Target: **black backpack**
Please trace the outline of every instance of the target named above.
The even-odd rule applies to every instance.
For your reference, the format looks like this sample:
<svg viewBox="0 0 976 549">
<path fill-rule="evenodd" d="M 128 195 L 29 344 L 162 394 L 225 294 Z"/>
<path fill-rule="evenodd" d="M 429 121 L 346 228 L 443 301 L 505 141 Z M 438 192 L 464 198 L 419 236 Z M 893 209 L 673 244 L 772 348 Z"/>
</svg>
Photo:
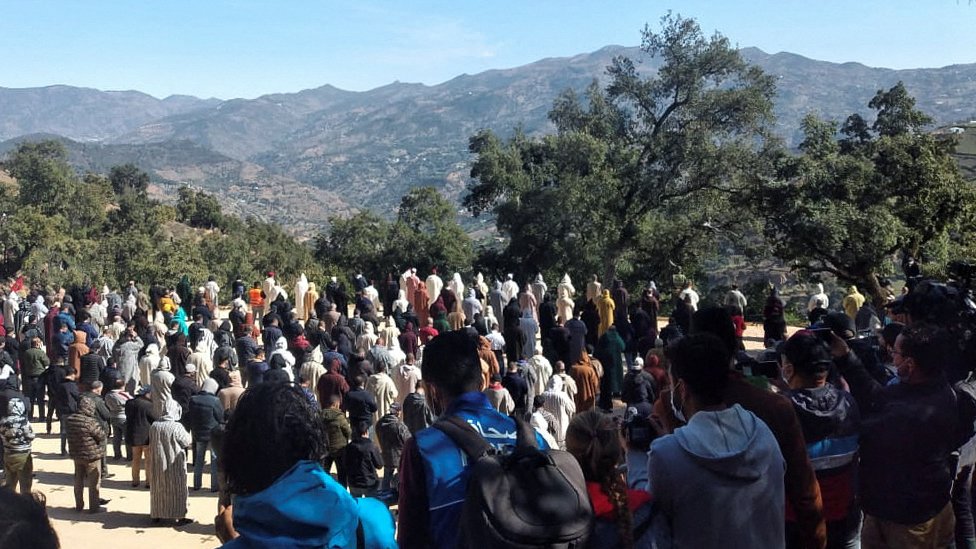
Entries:
<svg viewBox="0 0 976 549">
<path fill-rule="evenodd" d="M 470 459 L 470 473 L 460 521 L 459 546 L 479 548 L 551 548 L 568 549 L 585 547 L 592 528 L 593 513 L 582 471 L 576 459 L 569 453 L 558 450 L 539 450 L 534 429 L 517 417 L 517 442 L 512 454 L 500 455 L 468 424 L 460 418 L 449 416 L 436 421 L 433 426 L 444 432 Z"/>
</svg>

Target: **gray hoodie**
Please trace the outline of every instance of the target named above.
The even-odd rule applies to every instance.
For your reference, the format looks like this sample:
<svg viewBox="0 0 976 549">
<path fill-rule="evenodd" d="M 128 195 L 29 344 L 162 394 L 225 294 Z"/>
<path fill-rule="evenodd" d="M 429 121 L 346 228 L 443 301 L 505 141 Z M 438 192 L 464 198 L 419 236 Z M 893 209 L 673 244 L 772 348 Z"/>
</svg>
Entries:
<svg viewBox="0 0 976 549">
<path fill-rule="evenodd" d="M 685 427 L 677 429 L 673 435 L 662 437 L 652 443 L 648 454 L 649 489 L 665 523 L 660 529 L 658 547 L 776 548 L 785 546 L 784 517 L 785 500 L 784 487 L 785 463 L 773 434 L 765 423 L 738 404 L 724 411 L 696 413 Z"/>
</svg>

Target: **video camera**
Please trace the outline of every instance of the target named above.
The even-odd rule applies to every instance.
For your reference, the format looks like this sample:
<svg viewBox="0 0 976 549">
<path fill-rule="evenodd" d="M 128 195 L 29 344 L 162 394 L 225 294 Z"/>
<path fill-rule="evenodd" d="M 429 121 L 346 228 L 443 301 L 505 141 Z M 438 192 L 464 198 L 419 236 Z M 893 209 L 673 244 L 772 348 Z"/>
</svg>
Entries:
<svg viewBox="0 0 976 549">
<path fill-rule="evenodd" d="M 957 381 L 966 378 L 976 367 L 976 304 L 973 299 L 973 287 L 976 280 L 976 264 L 968 261 L 952 261 L 948 267 L 949 281 L 944 283 L 932 280 L 923 280 L 905 297 L 904 306 L 914 321 L 927 321 L 947 329 L 956 341 L 960 352 L 953 356 L 947 357 L 946 371 L 951 381 Z"/>
</svg>

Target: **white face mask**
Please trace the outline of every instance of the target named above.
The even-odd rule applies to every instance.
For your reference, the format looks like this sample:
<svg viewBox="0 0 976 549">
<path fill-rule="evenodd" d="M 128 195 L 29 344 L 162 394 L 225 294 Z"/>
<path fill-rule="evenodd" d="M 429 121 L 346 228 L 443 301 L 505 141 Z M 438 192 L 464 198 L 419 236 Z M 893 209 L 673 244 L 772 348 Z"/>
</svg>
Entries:
<svg viewBox="0 0 976 549">
<path fill-rule="evenodd" d="M 686 417 L 681 409 L 676 405 L 675 400 L 675 394 L 678 386 L 674 385 L 670 393 L 670 403 L 672 411 L 676 419 L 677 419 L 683 423 L 687 423 Z"/>
</svg>

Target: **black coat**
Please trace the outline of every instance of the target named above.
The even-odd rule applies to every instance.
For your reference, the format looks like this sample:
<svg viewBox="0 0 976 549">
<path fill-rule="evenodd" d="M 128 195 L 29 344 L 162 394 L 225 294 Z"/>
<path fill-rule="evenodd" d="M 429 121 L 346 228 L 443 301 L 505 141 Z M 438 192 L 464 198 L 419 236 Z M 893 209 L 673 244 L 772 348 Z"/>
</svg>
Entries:
<svg viewBox="0 0 976 549">
<path fill-rule="evenodd" d="M 527 399 L 528 393 L 528 384 L 522 375 L 517 372 L 508 372 L 502 379 L 501 383 L 509 392 L 515 404 L 515 409 L 524 411 L 528 409 L 528 403 Z"/>
<path fill-rule="evenodd" d="M 152 423 L 158 419 L 153 412 L 152 402 L 148 398 L 142 397 L 137 397 L 127 401 L 124 408 L 126 417 L 125 430 L 125 441 L 128 446 L 144 446 L 149 444 L 149 431 Z"/>
<path fill-rule="evenodd" d="M 347 411 L 350 423 L 355 430 L 357 422 L 365 422 L 372 424 L 373 414 L 377 411 L 378 407 L 372 394 L 363 389 L 352 389 L 344 396 L 343 403 L 343 408 Z"/>
<path fill-rule="evenodd" d="M 217 396 L 203 391 L 190 398 L 188 409 L 185 415 L 186 419 L 195 441 L 210 441 L 211 431 L 223 421 L 224 413 L 223 407 Z"/>
<path fill-rule="evenodd" d="M 194 380 L 189 378 L 185 376 L 177 376 L 171 387 L 171 392 L 174 400 L 181 406 L 182 410 L 188 410 L 190 398 L 198 392 L 198 388 Z"/>
<path fill-rule="evenodd" d="M 412 434 L 414 434 L 418 431 L 428 427 L 433 423 L 434 417 L 426 401 L 425 396 L 419 393 L 411 393 L 404 399 L 402 412 L 403 416 L 403 420 Z"/>
<path fill-rule="evenodd" d="M 378 484 L 377 469 L 384 467 L 382 457 L 378 448 L 369 438 L 356 436 L 345 448 L 344 455 L 348 486 L 358 488 L 372 488 Z"/>
</svg>

